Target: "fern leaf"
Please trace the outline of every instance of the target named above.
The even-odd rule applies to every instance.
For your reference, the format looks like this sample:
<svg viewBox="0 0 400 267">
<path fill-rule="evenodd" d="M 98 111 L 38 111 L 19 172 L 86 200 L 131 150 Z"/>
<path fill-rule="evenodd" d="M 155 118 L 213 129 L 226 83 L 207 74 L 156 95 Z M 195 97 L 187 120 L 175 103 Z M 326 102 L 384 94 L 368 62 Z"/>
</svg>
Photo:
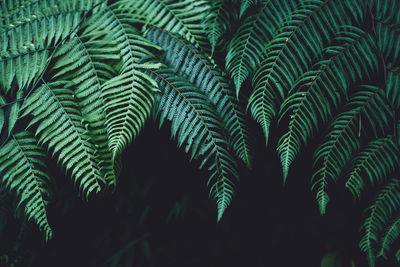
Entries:
<svg viewBox="0 0 400 267">
<path fill-rule="evenodd" d="M 169 0 L 139 0 L 135 1 L 125 0 L 118 1 L 123 4 L 128 8 L 132 8 L 133 10 L 145 15 L 150 25 L 165 29 L 167 31 L 178 34 L 182 36 L 197 47 L 205 51 L 209 51 L 209 42 L 206 35 L 203 30 L 202 23 L 201 23 L 209 13 L 210 7 L 207 1 L 201 0 L 185 0 L 181 1 Z"/>
<path fill-rule="evenodd" d="M 257 64 L 259 63 L 261 54 L 264 50 L 266 43 L 272 38 L 274 30 L 277 28 L 294 7 L 294 1 L 276 1 L 268 0 L 258 11 L 258 13 L 247 17 L 236 33 L 233 37 L 228 46 L 226 58 L 226 68 L 229 74 L 232 78 L 234 82 L 236 90 L 236 95 L 238 96 L 242 84 L 253 71 Z"/>
<path fill-rule="evenodd" d="M 388 69 L 387 75 L 386 88 L 386 94 L 387 98 L 390 102 L 391 106 L 396 109 L 400 109 L 400 68 L 396 68 L 394 69 Z"/>
<path fill-rule="evenodd" d="M 75 99 L 71 90 L 61 82 L 55 82 L 51 83 L 45 83 L 33 92 L 24 102 L 22 108 L 23 112 L 22 116 L 33 115 L 30 125 L 37 124 L 36 133 L 40 144 L 46 144 L 53 152 L 53 156 L 56 155 L 58 161 L 64 166 L 66 170 L 71 172 L 71 175 L 74 185 L 78 185 L 79 193 L 87 198 L 92 191 L 99 193 L 104 182 L 96 162 L 94 153 L 96 149 L 91 142 L 83 123 L 84 122 Z"/>
<path fill-rule="evenodd" d="M 280 138 L 277 150 L 280 157 L 283 169 L 283 176 L 285 182 L 288 173 L 289 167 L 299 151 L 302 144 L 306 143 L 308 139 L 318 127 L 320 121 L 326 123 L 330 116 L 337 108 L 340 102 L 342 96 L 347 94 L 347 89 L 348 85 L 364 75 L 368 75 L 371 71 L 377 68 L 377 62 L 374 52 L 374 42 L 370 35 L 364 33 L 362 30 L 355 27 L 346 26 L 336 39 L 345 43 L 342 45 L 333 46 L 326 48 L 324 58 L 315 64 L 315 70 L 308 71 L 301 75 L 294 84 L 290 91 L 289 95 L 284 101 L 281 107 L 280 116 L 280 120 L 287 115 L 289 115 L 288 131 Z"/>
<path fill-rule="evenodd" d="M 345 184 L 346 188 L 350 191 L 355 198 L 359 198 L 361 193 L 365 186 L 365 181 L 369 181 L 372 185 L 382 182 L 390 172 L 394 171 L 398 167 L 399 155 L 399 150 L 393 141 L 393 138 L 390 134 L 389 136 L 371 141 L 354 157 L 354 162 L 352 168 L 347 176 L 347 180 Z"/>
<path fill-rule="evenodd" d="M 106 64 L 119 59 L 119 51 L 114 42 L 106 37 L 109 32 L 96 29 L 90 29 L 86 26 L 80 35 L 73 34 L 71 39 L 62 46 L 55 54 L 56 60 L 54 64 L 52 77 L 61 80 L 69 80 L 69 89 L 73 90 L 79 104 L 81 113 L 88 131 L 91 141 L 94 143 L 96 150 L 95 154 L 98 155 L 98 165 L 103 176 L 108 186 L 116 188 L 116 175 L 114 171 L 114 162 L 111 153 L 108 148 L 108 137 L 105 125 L 106 116 L 105 107 L 106 102 L 103 98 L 101 92 L 101 86 L 108 80 L 115 76 L 115 71 L 111 66 Z M 93 21 L 88 20 L 86 25 L 94 25 Z"/>
<path fill-rule="evenodd" d="M 8 190 L 15 192 L 18 198 L 19 205 L 23 204 L 26 216 L 28 220 L 33 220 L 44 233 L 46 237 L 46 241 L 52 238 L 53 232 L 49 224 L 46 212 L 49 194 L 48 188 L 49 176 L 42 170 L 46 167 L 44 163 L 45 155 L 34 136 L 30 132 L 24 131 L 12 134 L 8 142 L 1 147 L 0 152 L 0 170 L 2 174 L 2 182 Z"/>
<path fill-rule="evenodd" d="M 368 209 L 369 215 L 364 222 L 362 226 L 364 233 L 359 245 L 362 252 L 367 253 L 367 257 L 369 264 L 371 267 L 375 265 L 376 253 L 376 246 L 379 239 L 379 235 L 382 230 L 384 226 L 388 221 L 395 210 L 399 208 L 400 202 L 400 185 L 398 179 L 393 179 L 382 189 L 372 205 Z"/>
<path fill-rule="evenodd" d="M 400 35 L 399 37 L 400 29 L 400 21 L 399 25 L 394 27 L 395 26 L 386 25 L 382 23 L 377 23 L 376 28 L 377 39 L 379 52 L 382 54 L 386 62 L 391 62 L 396 64 L 400 64 Z"/>
<path fill-rule="evenodd" d="M 347 104 L 348 110 L 341 113 L 333 120 L 324 141 L 319 145 L 314 153 L 314 166 L 318 166 L 312 177 L 312 190 L 316 189 L 316 195 L 321 214 L 325 213 L 326 207 L 329 200 L 329 197 L 326 191 L 329 181 L 337 181 L 342 171 L 354 152 L 359 149 L 359 127 L 358 123 L 361 115 L 371 118 L 366 122 L 371 122 L 371 128 L 377 128 L 376 122 L 383 123 L 382 127 L 388 126 L 388 121 L 393 115 L 391 111 L 386 108 L 381 108 L 387 106 L 382 95 L 383 89 L 371 86 L 364 86 L 360 92 L 355 93 L 349 100 Z M 380 109 L 380 113 L 375 111 Z"/>
<path fill-rule="evenodd" d="M 208 96 L 210 100 L 215 106 L 222 119 L 224 126 L 227 130 L 229 138 L 229 143 L 238 157 L 244 161 L 249 168 L 251 165 L 251 155 L 248 137 L 248 128 L 245 122 L 246 121 L 244 113 L 234 97 L 227 82 L 214 66 L 192 45 L 186 42 L 181 38 L 172 34 L 159 29 L 154 28 L 147 33 L 147 38 L 154 43 L 162 47 L 165 51 L 165 55 L 164 59 L 166 64 L 172 67 L 177 74 L 187 79 Z"/>
<path fill-rule="evenodd" d="M 149 115 L 153 101 L 152 90 L 157 87 L 156 83 L 139 69 L 145 67 L 158 67 L 157 65 L 147 66 L 138 63 L 143 58 L 153 53 L 150 51 L 158 48 L 139 35 L 141 34 L 129 24 L 135 22 L 140 22 L 140 17 L 125 12 L 125 9 L 119 8 L 118 3 L 107 8 L 92 19 L 101 22 L 99 28 L 110 32 L 108 38 L 115 41 L 121 54 L 121 66 L 119 74 L 105 82 L 101 86 L 102 96 L 104 100 L 106 115 L 106 124 L 109 140 L 109 148 L 114 158 L 121 153 L 126 146 L 132 142 L 139 133 Z"/>
<path fill-rule="evenodd" d="M 291 88 L 296 78 L 309 68 L 309 66 L 313 59 L 322 53 L 324 41 L 329 40 L 331 35 L 345 22 L 350 22 L 348 18 L 340 18 L 332 14 L 336 14 L 345 13 L 348 8 L 346 1 L 317 1 L 305 1 L 294 11 L 289 15 L 287 15 L 271 41 L 267 44 L 265 49 L 266 53 L 260 63 L 258 64 L 252 80 L 252 84 L 254 89 L 249 99 L 248 108 L 250 108 L 253 118 L 261 125 L 267 142 L 269 133 L 269 126 L 276 115 L 283 99 L 287 93 L 287 89 Z"/>
<path fill-rule="evenodd" d="M 202 20 L 203 29 L 207 34 L 211 47 L 211 56 L 214 54 L 215 48 L 221 42 L 221 38 L 226 31 L 230 25 L 230 21 L 233 12 L 229 8 L 229 3 L 225 0 L 216 0 L 214 1 L 210 1 L 210 7 L 211 5 L 210 11 L 206 17 Z"/>
<path fill-rule="evenodd" d="M 0 39 L 3 40 L 0 44 L 0 86 L 3 88 L 6 95 L 11 87 L 11 83 L 16 79 L 19 89 L 23 89 L 33 81 L 37 80 L 39 76 L 45 69 L 49 55 L 49 51 L 63 39 L 70 35 L 73 30 L 80 24 L 85 13 L 88 12 L 95 1 L 42 1 L 28 2 L 28 6 L 21 2 L 21 6 L 8 5 L 3 5 L 1 9 L 5 16 L 0 19 Z M 9 10 L 10 6 L 15 9 Z"/>
<path fill-rule="evenodd" d="M 167 119 L 172 122 L 171 127 L 172 137 L 177 139 L 178 145 L 186 144 L 185 152 L 190 153 L 192 159 L 202 158 L 201 169 L 205 164 L 212 173 L 207 183 L 210 188 L 210 196 L 217 201 L 218 221 L 222 218 L 223 213 L 231 202 L 234 192 L 234 187 L 233 180 L 238 178 L 235 161 L 231 156 L 228 149 L 228 143 L 223 134 L 223 126 L 213 104 L 208 101 L 207 97 L 190 83 L 184 79 L 175 75 L 171 70 L 165 69 L 155 71 L 151 71 L 151 73 L 164 91 L 162 96 L 160 96 L 155 107 L 155 112 L 160 121 L 160 127 Z"/>
<path fill-rule="evenodd" d="M 385 251 L 390 249 L 391 244 L 392 244 L 397 240 L 400 235 L 400 217 L 397 217 L 390 225 L 385 232 L 382 238 L 381 239 L 381 248 L 378 254 L 377 253 L 377 257 L 382 257 L 387 260 L 386 254 L 385 256 Z"/>
</svg>

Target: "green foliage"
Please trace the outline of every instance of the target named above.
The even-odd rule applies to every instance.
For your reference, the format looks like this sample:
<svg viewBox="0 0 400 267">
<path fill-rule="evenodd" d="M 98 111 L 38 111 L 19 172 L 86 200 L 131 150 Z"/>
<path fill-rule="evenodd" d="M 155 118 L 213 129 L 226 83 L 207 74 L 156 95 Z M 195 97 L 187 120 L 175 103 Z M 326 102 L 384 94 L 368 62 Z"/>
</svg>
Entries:
<svg viewBox="0 0 400 267">
<path fill-rule="evenodd" d="M 210 173 L 208 182 L 210 197 L 217 201 L 218 222 L 235 195 L 234 185 L 241 172 L 238 158 L 250 168 L 252 160 L 251 136 L 244 105 L 262 129 L 266 145 L 275 119 L 279 124 L 277 152 L 281 162 L 284 184 L 300 152 L 312 142 L 316 145 L 311 183 L 321 214 L 327 213 L 330 183 L 341 181 L 355 199 L 367 198 L 365 191 L 383 188 L 367 210 L 369 214 L 362 227 L 361 251 L 366 253 L 370 266 L 374 266 L 376 257 L 384 257 L 399 235 L 399 192 L 398 179 L 387 180 L 398 175 L 399 150 L 400 66 L 400 5 L 398 0 L 346 0 L 248 1 L 142 0 L 94 1 L 74 0 L 4 1 L 0 4 L 0 127 L 1 131 L 0 166 L 2 188 L 12 192 L 24 208 L 26 217 L 33 220 L 49 240 L 52 231 L 47 220 L 46 207 L 50 193 L 48 188 L 52 181 L 46 170 L 47 157 L 57 162 L 67 173 L 79 194 L 86 199 L 93 194 L 101 194 L 117 186 L 122 152 L 134 141 L 151 115 L 159 120 L 160 126 L 169 121 L 172 137 L 193 159 L 197 159 Z M 123 254 L 137 244 L 133 241 L 110 261 L 118 263 Z M 239 95 L 246 103 L 238 102 Z M 227 32 L 235 32 L 229 39 Z"/>
</svg>

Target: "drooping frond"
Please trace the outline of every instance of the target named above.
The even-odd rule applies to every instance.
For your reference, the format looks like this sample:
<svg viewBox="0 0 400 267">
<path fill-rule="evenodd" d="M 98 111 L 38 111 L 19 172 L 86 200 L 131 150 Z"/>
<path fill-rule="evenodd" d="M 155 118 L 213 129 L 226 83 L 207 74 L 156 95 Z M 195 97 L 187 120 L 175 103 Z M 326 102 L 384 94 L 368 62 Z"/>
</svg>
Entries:
<svg viewBox="0 0 400 267">
<path fill-rule="evenodd" d="M 369 215 L 364 222 L 362 226 L 362 229 L 364 233 L 359 245 L 362 252 L 367 253 L 367 257 L 369 264 L 371 267 L 375 265 L 376 254 L 379 237 L 380 233 L 383 229 L 384 226 L 389 220 L 394 211 L 399 208 L 400 204 L 400 179 L 393 179 L 386 185 L 385 185 L 376 198 L 373 204 L 367 210 L 369 213 Z"/>
<path fill-rule="evenodd" d="M 380 245 L 381 249 L 377 255 L 377 257 L 382 257 L 387 260 L 387 256 L 385 254 L 386 251 L 390 250 L 390 246 L 397 240 L 400 235 L 400 217 L 397 217 L 387 228 L 381 239 Z"/>
<path fill-rule="evenodd" d="M 248 9 L 255 6 L 256 5 L 260 2 L 263 2 L 260 0 L 240 0 L 240 16 L 241 18 L 246 11 Z"/>
<path fill-rule="evenodd" d="M 329 128 L 324 141 L 319 145 L 314 153 L 314 166 L 318 166 L 313 174 L 312 179 L 312 190 L 316 190 L 316 196 L 321 215 L 325 213 L 326 207 L 329 200 L 329 197 L 326 191 L 329 181 L 337 181 L 342 171 L 354 152 L 359 149 L 359 128 L 360 116 L 370 118 L 365 122 L 371 124 L 372 129 L 380 128 L 385 129 L 392 114 L 385 104 L 383 93 L 383 89 L 372 86 L 363 86 L 361 90 L 353 95 L 349 100 L 346 106 L 347 110 L 341 113 L 334 119 Z M 375 123 L 382 124 L 381 127 Z"/>
<path fill-rule="evenodd" d="M 208 59 L 204 56 L 192 45 L 175 35 L 156 28 L 154 28 L 148 32 L 146 37 L 151 41 L 164 49 L 165 53 L 164 59 L 166 64 L 172 67 L 177 74 L 187 79 L 202 91 L 216 107 L 217 112 L 221 116 L 224 127 L 228 131 L 229 143 L 239 158 L 243 160 L 249 168 L 251 165 L 251 154 L 248 136 L 248 128 L 245 122 L 246 121 L 244 113 L 235 98 L 233 93 L 229 88 L 228 82 L 220 73 L 217 68 L 210 63 Z"/>
<path fill-rule="evenodd" d="M 379 21 L 383 23 L 392 25 L 400 23 L 400 16 L 398 11 L 400 8 L 400 2 L 396 0 L 370 0 L 368 1 L 367 1 L 370 7 L 374 12 L 373 13 L 375 20 Z"/>
<path fill-rule="evenodd" d="M 151 91 L 157 87 L 156 83 L 140 70 L 140 68 L 147 67 L 157 67 L 156 65 L 150 66 L 138 63 L 144 57 L 152 54 L 151 51 L 157 48 L 155 46 L 139 35 L 141 34 L 130 24 L 137 20 L 140 21 L 134 14 L 127 13 L 116 4 L 110 7 L 106 7 L 103 12 L 97 14 L 93 19 L 100 22 L 99 28 L 109 32 L 108 38 L 116 42 L 116 47 L 120 50 L 121 56 L 121 66 L 118 74 L 101 85 L 101 89 L 106 113 L 106 124 L 109 140 L 109 148 L 114 158 L 121 153 L 126 146 L 132 142 L 139 133 L 149 115 L 153 103 L 153 99 Z"/>
<path fill-rule="evenodd" d="M 0 7 L 1 14 L 0 21 L 0 62 L 0 85 L 6 95 L 9 90 L 15 77 L 19 89 L 23 89 L 33 81 L 37 79 L 44 70 L 49 56 L 49 51 L 63 39 L 70 35 L 73 30 L 81 23 L 83 17 L 94 5 L 97 1 L 54 1 L 49 0 L 45 1 L 31 1 L 22 3 L 12 3 L 13 1 L 4 2 Z"/>
<path fill-rule="evenodd" d="M 38 225 L 45 235 L 46 242 L 53 236 L 53 232 L 49 224 L 46 211 L 49 195 L 48 187 L 49 177 L 44 171 L 46 167 L 43 161 L 46 157 L 46 155 L 33 135 L 29 132 L 23 131 L 11 135 L 11 138 L 0 148 L 0 162 L 1 182 L 7 189 L 16 193 L 19 205 L 23 204 L 27 220 L 32 220 Z"/>
<path fill-rule="evenodd" d="M 373 185 L 382 183 L 386 176 L 397 168 L 399 163 L 399 150 L 393 140 L 393 136 L 389 135 L 386 137 L 377 139 L 370 142 L 354 157 L 354 161 L 347 177 L 347 180 L 345 184 L 346 188 L 351 192 L 354 198 L 359 198 L 366 182 L 368 182 Z"/>
<path fill-rule="evenodd" d="M 377 23 L 376 28 L 377 39 L 379 52 L 382 54 L 386 62 L 390 62 L 400 64 L 400 21 L 398 26 L 394 26 L 388 25 L 381 23 Z"/>
<path fill-rule="evenodd" d="M 178 145 L 186 144 L 185 151 L 190 154 L 192 159 L 202 158 L 202 162 L 200 167 L 207 166 L 211 174 L 207 184 L 210 186 L 210 197 L 216 200 L 218 212 L 218 221 L 220 220 L 224 212 L 232 200 L 234 192 L 234 186 L 233 181 L 238 178 L 235 161 L 232 157 L 228 149 L 228 143 L 223 134 L 224 129 L 214 105 L 210 103 L 205 95 L 186 80 L 176 75 L 170 69 L 162 69 L 155 71 L 151 71 L 152 76 L 154 77 L 164 91 L 162 96 L 158 97 L 155 107 L 155 113 L 159 118 L 161 126 L 168 119 L 172 122 L 171 127 L 172 137 L 177 139 Z"/>
<path fill-rule="evenodd" d="M 55 60 L 52 79 L 71 81 L 68 83 L 69 89 L 73 90 L 79 104 L 79 107 L 90 137 L 96 148 L 96 153 L 98 156 L 98 165 L 106 181 L 108 186 L 115 187 L 116 177 L 113 166 L 114 164 L 111 153 L 108 148 L 108 138 L 105 123 L 106 118 L 105 107 L 106 102 L 103 98 L 101 92 L 101 87 L 104 82 L 115 76 L 115 70 L 108 64 L 115 60 L 119 59 L 119 49 L 115 46 L 116 42 L 111 40 L 106 36 L 109 32 L 96 29 L 85 28 L 80 34 L 73 34 L 71 39 L 55 52 Z M 90 19 L 87 23 L 91 23 Z"/>
<path fill-rule="evenodd" d="M 207 34 L 211 48 L 211 55 L 213 55 L 216 46 L 222 41 L 221 38 L 222 36 L 230 26 L 231 17 L 235 14 L 230 9 L 230 4 L 225 0 L 214 0 L 209 2 L 211 7 L 210 11 L 207 15 L 202 21 L 203 29 Z"/>
<path fill-rule="evenodd" d="M 70 172 L 73 184 L 77 186 L 81 195 L 87 198 L 92 191 L 99 193 L 104 182 L 95 158 L 95 147 L 91 142 L 83 123 L 84 121 L 73 93 L 63 82 L 54 82 L 43 84 L 30 95 L 24 102 L 22 107 L 23 115 L 34 115 L 29 125 L 37 125 L 35 132 L 40 144 L 46 145 L 52 153 L 67 171 Z"/>
<path fill-rule="evenodd" d="M 386 94 L 387 98 L 390 102 L 391 106 L 396 109 L 400 109 L 400 67 L 393 69 L 388 69 L 387 75 L 386 86 Z"/>
<path fill-rule="evenodd" d="M 281 24 L 284 19 L 291 11 L 294 7 L 296 1 L 279 1 L 267 0 L 264 4 L 258 11 L 258 13 L 246 17 L 244 21 L 230 42 L 228 46 L 226 58 L 226 69 L 233 80 L 236 88 L 236 95 L 238 95 L 242 84 L 250 75 L 260 60 L 260 56 L 265 49 L 266 45 L 273 35 L 274 30 Z"/>
<path fill-rule="evenodd" d="M 135 12 L 145 14 L 148 24 L 164 29 L 169 32 L 176 33 L 182 36 L 197 47 L 203 49 L 203 51 L 209 51 L 209 42 L 207 34 L 203 31 L 202 20 L 208 15 L 210 8 L 209 2 L 202 0 L 185 0 L 181 1 L 171 0 L 137 0 L 133 1 L 127 0 L 120 0 L 119 3 L 127 8 L 131 9 Z"/>
<path fill-rule="evenodd" d="M 351 16 L 345 17 L 339 17 L 333 14 L 345 13 L 348 8 L 348 1 L 332 1 L 310 0 L 303 3 L 289 15 L 283 21 L 270 42 L 266 45 L 265 52 L 260 63 L 258 64 L 252 80 L 252 84 L 254 89 L 249 100 L 248 106 L 254 119 L 260 124 L 263 130 L 267 143 L 271 121 L 277 114 L 282 101 L 298 76 L 308 69 L 312 61 L 322 53 L 324 45 L 324 41 L 327 42 L 340 26 L 350 21 Z"/>
<path fill-rule="evenodd" d="M 291 164 L 298 153 L 302 144 L 305 144 L 309 138 L 318 127 L 320 122 L 326 123 L 330 116 L 337 108 L 343 96 L 347 94 L 347 88 L 349 84 L 368 74 L 377 68 L 377 61 L 374 52 L 374 43 L 372 37 L 358 28 L 350 26 L 345 26 L 335 39 L 342 44 L 340 44 L 326 48 L 322 59 L 315 64 L 314 70 L 307 71 L 299 77 L 290 90 L 289 95 L 282 104 L 280 114 L 280 119 L 289 115 L 288 131 L 280 138 L 277 150 L 281 160 L 283 171 L 284 181 L 285 181 Z"/>
</svg>

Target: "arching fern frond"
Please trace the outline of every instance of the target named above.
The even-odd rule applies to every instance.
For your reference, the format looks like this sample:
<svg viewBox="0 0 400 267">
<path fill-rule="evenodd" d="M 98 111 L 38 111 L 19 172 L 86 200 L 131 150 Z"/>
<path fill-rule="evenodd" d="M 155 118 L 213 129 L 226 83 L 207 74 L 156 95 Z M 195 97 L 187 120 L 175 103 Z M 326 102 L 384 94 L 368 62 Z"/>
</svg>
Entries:
<svg viewBox="0 0 400 267">
<path fill-rule="evenodd" d="M 390 246 L 397 240 L 400 235 L 400 217 L 396 217 L 392 222 L 386 230 L 381 239 L 380 245 L 381 249 L 377 255 L 377 257 L 382 257 L 387 260 L 387 256 L 385 254 L 386 251 L 390 250 Z"/>
<path fill-rule="evenodd" d="M 256 14 L 248 16 L 244 21 L 230 42 L 228 46 L 226 58 L 226 68 L 229 74 L 232 78 L 234 82 L 236 90 L 236 95 L 238 96 L 242 84 L 250 75 L 260 60 L 260 56 L 265 49 L 265 46 L 272 37 L 275 30 L 281 24 L 284 19 L 291 11 L 294 7 L 296 1 L 279 1 L 267 0 L 264 4 L 258 11 Z"/>
<path fill-rule="evenodd" d="M 306 72 L 299 77 L 291 89 L 289 95 L 284 101 L 281 107 L 280 116 L 280 120 L 289 114 L 288 131 L 280 138 L 277 150 L 282 164 L 284 181 L 286 180 L 289 168 L 292 162 L 298 153 L 302 144 L 306 143 L 308 139 L 318 127 L 320 121 L 326 123 L 331 114 L 336 110 L 343 96 L 347 95 L 347 88 L 349 84 L 368 74 L 377 68 L 377 61 L 374 52 L 374 43 L 372 37 L 356 27 L 345 26 L 336 39 L 343 44 L 329 47 L 325 49 L 324 58 L 315 64 L 315 70 L 311 70 Z"/>
<path fill-rule="evenodd" d="M 68 172 L 70 171 L 73 184 L 77 186 L 81 195 L 87 198 L 92 191 L 96 193 L 101 192 L 101 187 L 104 183 L 95 158 L 95 148 L 90 139 L 85 128 L 83 119 L 80 112 L 72 91 L 62 82 L 53 82 L 51 83 L 45 83 L 33 92 L 24 102 L 22 107 L 23 115 L 33 115 L 30 125 L 37 124 L 35 134 L 38 138 L 40 144 L 46 145 L 57 159 Z"/>
<path fill-rule="evenodd" d="M 377 23 L 376 27 L 376 31 L 378 47 L 379 51 L 383 56 L 386 62 L 390 63 L 400 64 L 400 21 L 398 26 L 386 25 L 382 23 Z"/>
<path fill-rule="evenodd" d="M 25 213 L 27 220 L 33 220 L 39 227 L 45 235 L 46 242 L 53 236 L 53 232 L 49 224 L 46 212 L 49 194 L 48 188 L 49 176 L 43 171 L 46 167 L 44 163 L 46 155 L 33 135 L 29 132 L 23 131 L 11 135 L 11 138 L 0 148 L 0 170 L 2 177 L 1 182 L 7 189 L 16 193 L 19 205 L 23 204 Z"/>
<path fill-rule="evenodd" d="M 101 86 L 108 80 L 115 76 L 115 70 L 111 67 L 112 60 L 119 60 L 119 51 L 115 41 L 110 40 L 107 36 L 109 32 L 100 30 L 96 28 L 92 29 L 85 27 L 80 34 L 73 34 L 71 39 L 56 51 L 52 77 L 61 80 L 66 80 L 71 81 L 67 84 L 74 93 L 78 101 L 81 114 L 87 126 L 88 134 L 95 146 L 98 157 L 98 165 L 106 181 L 108 186 L 115 187 L 116 179 L 116 175 L 114 171 L 114 162 L 111 154 L 108 148 L 108 138 L 105 123 L 106 118 L 105 107 L 106 102 L 103 98 L 101 92 Z M 93 25 L 93 21 L 89 20 L 86 25 Z"/>
<path fill-rule="evenodd" d="M 321 55 L 324 45 L 324 41 L 330 40 L 331 35 L 343 24 L 350 21 L 351 16 L 344 18 L 340 18 L 332 14 L 346 13 L 348 9 L 348 1 L 333 1 L 311 0 L 303 3 L 289 15 L 288 14 L 272 39 L 266 46 L 263 58 L 257 67 L 252 80 L 252 84 L 254 89 L 250 97 L 248 105 L 251 111 L 253 117 L 261 126 L 268 142 L 269 129 L 271 122 L 275 117 L 282 101 L 298 76 L 308 69 L 313 59 Z"/>
<path fill-rule="evenodd" d="M 393 108 L 398 109 L 400 108 L 400 69 L 398 66 L 397 68 L 391 69 L 386 69 L 388 70 L 387 74 L 386 89 L 386 96 L 390 103 Z"/>
<path fill-rule="evenodd" d="M 70 35 L 72 31 L 76 29 L 81 22 L 84 15 L 99 1 L 51 1 L 31 1 L 23 5 L 19 6 L 3 4 L 0 8 L 1 13 L 5 15 L 0 18 L 0 51 L 0 85 L 3 89 L 6 95 L 10 89 L 12 83 L 15 77 L 19 89 L 23 89 L 33 81 L 37 79 L 44 70 L 49 56 L 49 51 L 63 39 Z"/>
<path fill-rule="evenodd" d="M 138 31 L 130 24 L 134 22 L 140 22 L 141 18 L 133 14 L 127 13 L 123 10 L 117 4 L 105 8 L 103 12 L 97 14 L 93 19 L 99 22 L 99 28 L 110 32 L 108 38 L 115 41 L 121 54 L 121 66 L 118 75 L 103 83 L 101 87 L 102 95 L 104 100 L 106 115 L 106 124 L 109 140 L 109 148 L 112 153 L 114 158 L 121 153 L 126 146 L 132 142 L 139 133 L 149 115 L 153 101 L 151 90 L 157 89 L 157 84 L 139 69 L 145 67 L 151 67 L 156 68 L 158 64 L 149 65 L 139 64 L 139 61 L 144 57 L 152 54 L 151 50 L 158 48 L 142 37 Z"/>
<path fill-rule="evenodd" d="M 202 91 L 216 107 L 217 112 L 221 117 L 229 137 L 229 143 L 239 158 L 243 160 L 249 168 L 251 165 L 251 151 L 248 138 L 248 130 L 244 113 L 235 98 L 229 87 L 228 83 L 215 66 L 192 45 L 175 35 L 156 28 L 154 28 L 147 33 L 147 38 L 164 49 L 165 53 L 164 59 L 166 64 L 172 67 L 177 74 L 187 79 Z"/>
<path fill-rule="evenodd" d="M 362 252 L 366 253 L 369 264 L 371 267 L 375 265 L 376 253 L 379 236 L 384 226 L 389 220 L 394 211 L 399 208 L 400 202 L 400 188 L 399 179 L 393 179 L 386 185 L 385 185 L 376 198 L 373 204 L 368 209 L 369 215 L 364 222 L 362 226 L 364 233 L 359 245 Z"/>
<path fill-rule="evenodd" d="M 379 138 L 368 143 L 354 158 L 353 164 L 347 176 L 347 180 L 345 184 L 346 188 L 351 192 L 354 198 L 359 198 L 363 189 L 365 188 L 365 183 L 368 182 L 373 185 L 382 183 L 386 176 L 397 168 L 399 164 L 399 154 L 400 152 L 393 140 L 393 136 L 389 135 L 387 137 Z"/>
<path fill-rule="evenodd" d="M 207 1 L 201 0 L 185 0 L 181 1 L 169 0 L 139 0 L 135 1 L 125 0 L 118 1 L 127 8 L 131 9 L 135 12 L 145 14 L 148 24 L 164 29 L 169 32 L 176 33 L 182 36 L 197 47 L 205 51 L 209 51 L 209 42 L 207 38 L 207 34 L 205 34 L 201 23 L 208 14 L 210 9 L 210 6 Z"/>
<path fill-rule="evenodd" d="M 217 204 L 218 215 L 217 220 L 219 221 L 227 207 L 231 203 L 234 192 L 234 186 L 233 181 L 238 178 L 236 163 L 230 154 L 228 147 L 228 143 L 224 136 L 222 124 L 213 104 L 209 102 L 206 96 L 186 80 L 175 75 L 171 70 L 165 69 L 150 72 L 154 77 L 164 91 L 162 96 L 157 99 L 157 103 L 155 107 L 155 115 L 159 117 L 161 126 L 167 119 L 172 122 L 171 127 L 172 137 L 177 139 L 178 145 L 186 144 L 185 151 L 190 154 L 192 159 L 202 158 L 201 169 L 205 164 L 212 173 L 207 183 L 210 188 L 210 197 L 216 200 Z"/>
<path fill-rule="evenodd" d="M 313 175 L 311 180 L 312 184 L 312 190 L 316 190 L 316 196 L 321 215 L 325 213 L 329 197 L 326 191 L 329 181 L 337 181 L 347 163 L 350 159 L 352 155 L 359 147 L 359 124 L 360 116 L 368 116 L 367 123 L 370 123 L 372 129 L 378 128 L 376 123 L 382 123 L 383 130 L 393 115 L 387 107 L 383 95 L 383 91 L 381 88 L 372 86 L 363 86 L 361 90 L 353 95 L 349 100 L 346 106 L 347 110 L 339 114 L 332 122 L 327 133 L 324 141 L 319 145 L 314 153 L 314 164 L 317 168 Z"/>
</svg>

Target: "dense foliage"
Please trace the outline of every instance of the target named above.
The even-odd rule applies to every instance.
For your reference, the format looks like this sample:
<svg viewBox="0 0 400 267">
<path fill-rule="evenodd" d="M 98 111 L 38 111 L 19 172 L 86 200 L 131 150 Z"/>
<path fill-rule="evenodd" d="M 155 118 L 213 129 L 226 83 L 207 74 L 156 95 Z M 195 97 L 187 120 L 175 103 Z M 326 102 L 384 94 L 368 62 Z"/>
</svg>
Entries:
<svg viewBox="0 0 400 267">
<path fill-rule="evenodd" d="M 242 168 L 252 168 L 253 147 L 248 114 L 261 126 L 267 147 L 270 130 L 281 134 L 276 149 L 282 167 L 283 183 L 290 183 L 290 167 L 312 139 L 320 140 L 313 153 L 313 174 L 310 180 L 321 214 L 328 212 L 329 188 L 335 183 L 346 188 L 355 198 L 369 201 L 359 246 L 366 255 L 370 266 L 374 266 L 377 257 L 385 257 L 400 233 L 399 135 L 400 87 L 400 2 L 396 0 L 267 0 L 253 1 L 213 0 L 124 0 L 112 1 L 90 0 L 2 0 L 0 8 L 0 123 L 1 133 L 0 166 L 1 195 L 13 193 L 27 220 L 34 221 L 49 241 L 54 234 L 46 211 L 52 192 L 52 179 L 46 167 L 55 163 L 70 177 L 77 194 L 86 200 L 116 190 L 121 169 L 121 155 L 140 133 L 146 122 L 151 119 L 170 126 L 172 138 L 208 172 L 209 196 L 217 202 L 217 221 L 221 219 L 234 197 L 236 184 Z M 395 255 L 400 261 L 400 250 L 395 250 Z"/>
</svg>

